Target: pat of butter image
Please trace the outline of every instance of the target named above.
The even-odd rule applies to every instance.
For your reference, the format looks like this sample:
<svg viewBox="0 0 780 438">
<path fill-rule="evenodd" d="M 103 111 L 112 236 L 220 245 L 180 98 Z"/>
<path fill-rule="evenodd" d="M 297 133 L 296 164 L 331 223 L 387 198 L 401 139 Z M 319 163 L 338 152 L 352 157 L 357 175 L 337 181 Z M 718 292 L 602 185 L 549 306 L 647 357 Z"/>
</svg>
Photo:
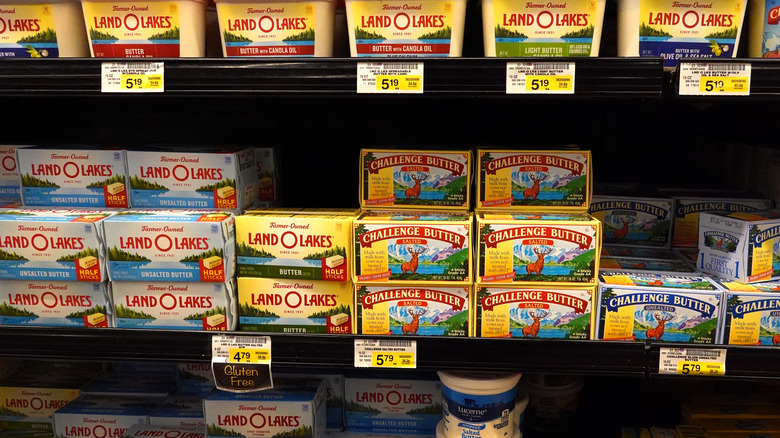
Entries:
<svg viewBox="0 0 780 438">
<path fill-rule="evenodd" d="M 78 259 L 78 263 L 80 268 L 83 269 L 89 269 L 97 265 L 98 264 L 98 260 L 96 257 L 92 256 L 82 258 Z"/>
<path fill-rule="evenodd" d="M 273 179 L 269 177 L 264 177 L 259 179 L 259 187 L 262 188 L 268 187 L 272 185 L 273 183 Z"/>
<path fill-rule="evenodd" d="M 217 190 L 217 195 L 221 198 L 227 198 L 234 195 L 236 192 L 235 188 L 231 187 L 223 187 L 218 189 Z"/>
<path fill-rule="evenodd" d="M 106 189 L 110 194 L 115 195 L 125 190 L 125 184 L 117 182 L 117 183 L 110 184 L 106 186 Z"/>
<path fill-rule="evenodd" d="M 213 269 L 219 266 L 223 263 L 223 259 L 221 257 L 217 256 L 213 256 L 203 259 L 202 258 L 202 263 L 205 268 L 208 269 Z"/>
<path fill-rule="evenodd" d="M 327 257 L 325 260 L 326 267 L 333 268 L 340 266 L 345 262 L 345 258 L 343 256 L 339 255 L 333 255 L 335 256 Z"/>
<path fill-rule="evenodd" d="M 341 325 L 345 323 L 349 320 L 349 315 L 343 313 L 339 313 L 330 317 L 330 321 L 332 325 L 337 325 L 335 326 Z"/>
<path fill-rule="evenodd" d="M 206 317 L 206 322 L 209 326 L 214 327 L 218 326 L 222 324 L 226 321 L 226 319 L 225 315 L 217 314 Z"/>
<path fill-rule="evenodd" d="M 86 322 L 91 325 L 94 326 L 101 324 L 106 321 L 106 315 L 101 313 L 97 313 L 86 316 Z"/>
</svg>

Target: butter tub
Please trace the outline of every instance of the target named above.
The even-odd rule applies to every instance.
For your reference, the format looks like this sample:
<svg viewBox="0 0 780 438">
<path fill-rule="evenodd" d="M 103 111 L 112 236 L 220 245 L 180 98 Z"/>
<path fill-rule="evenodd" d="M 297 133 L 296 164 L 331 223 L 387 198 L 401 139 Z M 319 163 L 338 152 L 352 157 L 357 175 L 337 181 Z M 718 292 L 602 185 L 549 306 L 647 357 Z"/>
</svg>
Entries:
<svg viewBox="0 0 780 438">
<path fill-rule="evenodd" d="M 106 282 L 35 281 L 9 281 L 5 283 L 7 292 L 0 296 L 0 325 L 23 325 L 83 327 L 114 327 L 112 316 L 113 308 Z"/>
<path fill-rule="evenodd" d="M 84 20 L 89 35 L 91 56 L 98 58 L 160 58 L 205 57 L 205 35 L 206 21 L 205 16 L 206 0 L 179 0 L 175 1 L 157 0 L 81 0 Z"/>
<path fill-rule="evenodd" d="M 346 0 L 345 4 L 351 57 L 461 57 L 462 52 L 467 0 Z"/>
<path fill-rule="evenodd" d="M 482 0 L 484 52 L 487 57 L 598 57 L 606 0 L 572 0 L 552 2 L 529 2 L 521 0 Z"/>
<path fill-rule="evenodd" d="M 234 286 L 232 280 L 225 283 L 207 282 L 158 282 L 112 281 L 110 286 L 115 308 L 116 328 L 142 328 L 184 330 L 222 331 L 235 329 L 237 322 Z"/>
<path fill-rule="evenodd" d="M 215 0 L 224 57 L 329 57 L 333 55 L 334 27 L 336 0 L 283 0 L 261 1 L 233 0 Z"/>
<path fill-rule="evenodd" d="M 81 5 L 77 0 L 55 0 L 49 1 L 27 0 L 3 0 L 0 4 L 0 23 L 4 24 L 0 29 L 0 58 L 9 57 L 35 58 L 72 57 L 84 57 L 89 56 L 87 36 L 83 24 Z"/>
</svg>

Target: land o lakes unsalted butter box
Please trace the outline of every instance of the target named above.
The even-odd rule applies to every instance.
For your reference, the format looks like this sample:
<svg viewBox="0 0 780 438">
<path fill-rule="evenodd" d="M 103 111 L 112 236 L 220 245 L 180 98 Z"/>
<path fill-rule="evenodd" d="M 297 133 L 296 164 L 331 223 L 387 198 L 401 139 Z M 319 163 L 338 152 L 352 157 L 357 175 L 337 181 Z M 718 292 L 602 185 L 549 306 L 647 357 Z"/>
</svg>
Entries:
<svg viewBox="0 0 780 438">
<path fill-rule="evenodd" d="M 4 290 L 0 295 L 0 325 L 26 325 L 86 327 L 114 327 L 112 316 L 113 308 L 106 282 L 35 281 L 12 280 L 6 282 Z"/>
<path fill-rule="evenodd" d="M 470 208 L 471 166 L 471 151 L 404 150 L 362 149 L 361 154 L 361 177 L 360 184 L 361 208 L 366 209 L 387 209 L 406 208 L 429 209 L 451 209 L 462 210 Z"/>
<path fill-rule="evenodd" d="M 471 285 L 473 279 L 472 255 L 473 213 L 466 212 L 412 211 L 364 211 L 354 222 L 355 261 L 353 278 L 355 282 L 370 283 Z"/>
<path fill-rule="evenodd" d="M 225 283 L 209 282 L 152 282 L 112 281 L 110 286 L 114 304 L 114 315 L 117 328 L 145 328 L 183 330 L 198 330 L 217 331 L 234 330 L 237 325 L 234 279 Z"/>
<path fill-rule="evenodd" d="M 0 279 L 52 280 L 99 282 L 106 280 L 106 257 L 102 221 L 114 213 L 99 210 L 57 209 L 26 209 L 0 210 Z"/>
<path fill-rule="evenodd" d="M 777 347 L 780 343 L 780 281 L 772 281 L 748 284 L 725 280 L 717 280 L 720 285 L 727 289 L 725 300 L 724 332 L 723 343 L 735 345 L 748 345 Z"/>
<path fill-rule="evenodd" d="M 310 379 L 306 385 L 300 385 L 300 379 L 294 379 L 288 385 L 283 378 L 275 378 L 274 388 L 250 393 L 232 393 L 224 391 L 215 391 L 205 398 L 204 407 L 208 437 L 234 437 L 257 438 L 285 437 L 322 438 L 326 427 L 326 389 L 322 379 Z"/>
<path fill-rule="evenodd" d="M 53 415 L 55 436 L 65 438 L 120 438 L 132 426 L 138 424 L 148 424 L 150 411 L 162 400 L 158 397 L 151 397 L 82 394 L 58 410 Z"/>
<path fill-rule="evenodd" d="M 21 181 L 21 196 L 25 206 L 116 208 L 126 208 L 131 205 L 127 187 L 128 183 L 127 162 L 125 150 L 76 147 L 71 148 L 59 147 L 44 147 L 17 148 L 17 159 Z"/>
<path fill-rule="evenodd" d="M 111 281 L 140 281 L 225 282 L 233 278 L 235 269 L 235 218 L 232 213 L 209 210 L 144 210 L 136 209 L 118 213 L 104 224 L 108 257 L 108 273 Z"/>
<path fill-rule="evenodd" d="M 723 290 L 710 277 L 693 275 L 673 275 L 646 273 L 628 272 L 604 272 L 600 273 L 599 300 L 600 304 L 599 315 L 598 340 L 673 342 L 697 344 L 713 344 L 721 342 L 722 335 L 719 321 L 722 306 Z"/>
<path fill-rule="evenodd" d="M 411 287 L 368 284 L 358 284 L 356 287 L 357 333 L 371 335 L 393 335 L 445 336 L 468 337 L 470 332 L 472 312 L 470 302 L 471 286 L 441 286 Z"/>
<path fill-rule="evenodd" d="M 780 278 L 780 210 L 761 210 L 763 211 L 724 213 L 704 213 L 700 214 L 697 269 L 717 277 L 745 283 L 763 282 Z"/>
<path fill-rule="evenodd" d="M 478 210 L 498 209 L 505 210 L 586 212 L 591 200 L 592 184 L 591 156 L 590 151 L 493 150 L 480 148 L 477 152 L 477 199 L 476 206 Z"/>
<path fill-rule="evenodd" d="M 22 148 L 31 147 L 26 145 L 0 145 L 0 197 L 6 201 L 15 200 L 21 201 L 20 186 L 20 178 L 16 156 L 16 150 Z"/>
<path fill-rule="evenodd" d="M 158 150 L 127 150 L 127 159 L 132 205 L 137 208 L 212 208 L 224 210 L 235 210 L 249 207 L 255 202 L 257 195 L 257 169 L 252 149 L 218 151 L 184 152 L 172 147 L 162 147 Z"/>
<path fill-rule="evenodd" d="M 509 212 L 478 212 L 477 217 L 479 252 L 477 260 L 478 266 L 478 284 L 504 283 L 518 285 L 539 284 L 572 285 L 576 286 L 596 285 L 601 237 L 601 222 L 586 213 L 549 213 L 529 214 Z"/>
<path fill-rule="evenodd" d="M 352 225 L 355 215 L 349 211 L 319 211 L 303 209 L 300 211 L 252 210 L 236 217 L 237 251 L 238 276 L 312 280 L 345 281 L 350 280 L 350 266 L 352 262 Z"/>
<path fill-rule="evenodd" d="M 603 243 L 613 245 L 623 245 L 662 248 L 670 248 L 672 240 L 672 228 L 674 221 L 674 212 L 675 200 L 671 198 L 649 198 L 594 195 L 588 212 L 603 223 Z"/>
<path fill-rule="evenodd" d="M 682 247 L 698 247 L 699 215 L 703 212 L 737 212 L 761 210 L 773 208 L 773 201 L 769 199 L 729 198 L 695 197 L 681 197 L 673 196 L 676 202 L 674 220 L 672 246 L 677 248 Z"/>
<path fill-rule="evenodd" d="M 442 393 L 441 382 L 437 379 L 414 379 L 399 377 L 360 378 L 348 376 L 345 380 L 345 430 L 349 432 L 405 434 L 426 434 L 436 430 L 436 426 L 442 418 Z"/>
<path fill-rule="evenodd" d="M 325 333 L 348 334 L 353 332 L 354 289 L 351 282 L 310 281 L 304 280 L 283 280 L 267 278 L 238 277 L 239 326 L 241 331 L 281 332 L 290 333 Z"/>
<path fill-rule="evenodd" d="M 593 338 L 595 314 L 592 310 L 592 304 L 595 293 L 595 287 L 515 287 L 498 284 L 496 285 L 479 285 L 475 287 L 476 332 L 478 337 L 537 338 L 588 340 Z"/>
<path fill-rule="evenodd" d="M 205 426 L 174 426 L 153 424 L 147 425 L 134 425 L 127 429 L 121 438 L 206 438 L 206 433 Z"/>
</svg>

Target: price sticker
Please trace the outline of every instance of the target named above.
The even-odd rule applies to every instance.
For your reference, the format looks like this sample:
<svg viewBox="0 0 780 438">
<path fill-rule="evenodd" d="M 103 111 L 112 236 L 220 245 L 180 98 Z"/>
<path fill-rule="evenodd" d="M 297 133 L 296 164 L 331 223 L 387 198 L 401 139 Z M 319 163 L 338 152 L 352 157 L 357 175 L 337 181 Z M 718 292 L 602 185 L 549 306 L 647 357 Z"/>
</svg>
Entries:
<svg viewBox="0 0 780 438">
<path fill-rule="evenodd" d="M 575 94 L 575 62 L 509 62 L 506 68 L 506 94 Z"/>
<path fill-rule="evenodd" d="M 680 62 L 679 95 L 718 96 L 746 96 L 750 95 L 751 63 L 722 63 L 690 62 Z"/>
<path fill-rule="evenodd" d="M 160 62 L 104 62 L 101 66 L 101 92 L 108 93 L 139 93 L 164 92 L 164 63 Z"/>
<path fill-rule="evenodd" d="M 416 341 L 410 340 L 378 340 L 356 339 L 355 344 L 354 367 L 394 368 L 416 368 Z"/>
<path fill-rule="evenodd" d="M 710 375 L 724 376 L 726 371 L 726 349 L 677 348 L 660 348 L 659 373 L 664 374 L 693 375 L 705 376 Z"/>
<path fill-rule="evenodd" d="M 424 64 L 420 62 L 362 62 L 357 64 L 357 92 L 362 94 L 379 93 L 397 94 L 401 93 L 412 94 L 422 94 L 424 87 Z"/>
<path fill-rule="evenodd" d="M 253 392 L 273 387 L 271 371 L 271 338 L 266 336 L 248 336 L 218 335 L 212 337 L 212 372 L 214 376 L 216 387 L 221 390 L 233 392 Z"/>
<path fill-rule="evenodd" d="M 236 363 L 270 363 L 270 350 L 262 350 L 247 348 L 230 348 L 228 356 L 231 362 Z"/>
</svg>

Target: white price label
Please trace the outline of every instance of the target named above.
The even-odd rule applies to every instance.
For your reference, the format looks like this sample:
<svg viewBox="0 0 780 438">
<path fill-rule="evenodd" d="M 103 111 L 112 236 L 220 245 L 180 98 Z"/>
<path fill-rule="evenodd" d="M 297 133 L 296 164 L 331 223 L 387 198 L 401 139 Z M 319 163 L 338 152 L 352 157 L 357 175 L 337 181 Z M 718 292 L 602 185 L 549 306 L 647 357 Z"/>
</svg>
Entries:
<svg viewBox="0 0 780 438">
<path fill-rule="evenodd" d="M 410 340 L 397 340 L 393 339 L 381 340 L 377 340 L 355 339 L 354 367 L 358 367 L 391 368 L 416 368 L 416 341 Z"/>
<path fill-rule="evenodd" d="M 726 349 L 680 348 L 660 348 L 659 373 L 664 374 L 693 375 L 716 375 L 721 376 L 725 375 L 726 367 Z"/>
<path fill-rule="evenodd" d="M 695 62 L 680 62 L 679 95 L 704 96 L 750 96 L 751 63 L 717 63 Z"/>
<path fill-rule="evenodd" d="M 164 63 L 160 62 L 102 62 L 101 85 L 101 92 L 106 93 L 141 93 L 164 92 Z"/>
<path fill-rule="evenodd" d="M 424 64 L 420 62 L 380 62 L 364 63 L 357 63 L 357 92 L 363 94 L 423 94 Z"/>
<path fill-rule="evenodd" d="M 524 62 L 520 63 L 509 62 L 506 69 L 506 94 L 575 94 L 575 63 L 571 62 Z"/>
<path fill-rule="evenodd" d="M 266 336 L 251 336 L 217 335 L 212 337 L 212 370 L 215 379 L 216 387 L 222 390 L 234 392 L 251 392 L 273 387 L 271 371 L 271 338 Z"/>
</svg>

